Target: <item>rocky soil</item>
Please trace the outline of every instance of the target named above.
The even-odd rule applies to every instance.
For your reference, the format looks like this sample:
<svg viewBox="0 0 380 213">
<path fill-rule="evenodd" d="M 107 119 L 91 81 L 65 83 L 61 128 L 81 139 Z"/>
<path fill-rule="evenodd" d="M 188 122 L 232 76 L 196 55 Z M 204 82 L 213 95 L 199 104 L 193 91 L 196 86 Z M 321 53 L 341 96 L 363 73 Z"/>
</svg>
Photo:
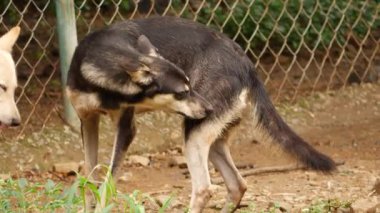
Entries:
<svg viewBox="0 0 380 213">
<path fill-rule="evenodd" d="M 310 213 L 319 208 L 331 207 L 331 212 L 380 212 L 380 84 L 363 84 L 349 87 L 338 91 L 318 93 L 308 97 L 298 99 L 295 104 L 279 104 L 278 109 L 287 122 L 304 138 L 319 150 L 331 156 L 338 161 L 343 161 L 344 165 L 339 166 L 338 171 L 328 175 L 306 170 L 299 170 L 258 174 L 247 177 L 248 190 L 243 200 L 244 207 L 239 212 L 261 212 L 262 210 L 299 212 L 309 210 Z M 170 212 L 183 212 L 188 202 L 191 187 L 181 150 L 180 116 L 169 116 L 164 112 L 146 114 L 138 117 L 139 133 L 123 165 L 118 178 L 118 190 L 128 192 L 138 189 L 161 199 L 166 196 L 174 195 L 176 200 Z M 48 178 L 56 179 L 68 183 L 73 179 L 66 176 L 67 171 L 52 172 L 52 164 L 76 162 L 72 170 L 77 169 L 82 158 L 81 146 L 79 136 L 68 128 L 47 128 L 43 132 L 35 133 L 16 142 L 4 144 L 0 154 L 1 162 L 10 162 L 1 166 L 1 173 L 16 176 L 26 176 L 37 181 Z M 232 140 L 231 147 L 235 162 L 242 167 L 241 171 L 256 168 L 293 165 L 295 162 L 275 145 L 256 139 L 248 118 Z M 102 163 L 108 162 L 112 145 L 111 132 L 105 119 L 103 124 L 104 130 L 101 138 L 102 142 L 100 153 Z M 223 185 L 220 185 L 206 212 L 217 212 L 223 203 L 226 192 Z M 212 178 L 220 177 L 218 173 L 211 167 Z M 326 212 L 323 210 L 315 212 Z"/>
</svg>

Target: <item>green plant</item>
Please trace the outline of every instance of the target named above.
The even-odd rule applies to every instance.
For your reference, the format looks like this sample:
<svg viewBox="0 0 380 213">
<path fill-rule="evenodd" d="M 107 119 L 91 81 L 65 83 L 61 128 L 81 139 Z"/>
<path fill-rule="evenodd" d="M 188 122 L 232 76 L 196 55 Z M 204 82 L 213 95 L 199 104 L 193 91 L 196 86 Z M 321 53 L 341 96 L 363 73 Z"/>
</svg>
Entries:
<svg viewBox="0 0 380 213">
<path fill-rule="evenodd" d="M 313 203 L 312 204 L 311 206 L 303 208 L 302 211 L 302 213 L 330 213 L 335 212 L 340 208 L 350 208 L 351 204 L 351 201 L 342 201 L 338 199 L 330 199 L 326 200 L 319 200 Z"/>
<path fill-rule="evenodd" d="M 86 177 L 78 176 L 74 183 L 70 187 L 65 187 L 60 183 L 55 183 L 51 180 L 47 180 L 46 183 L 33 183 L 23 178 L 16 180 L 11 179 L 5 180 L 0 180 L 0 212 L 54 212 L 58 211 L 73 212 L 77 212 L 85 207 L 86 194 L 86 190 L 89 190 L 97 202 L 100 202 L 102 192 L 106 189 L 106 206 L 101 211 L 105 213 L 114 210 L 126 212 L 141 213 L 145 213 L 146 209 L 145 205 L 150 202 L 155 204 L 155 200 L 148 195 L 136 190 L 131 194 L 126 194 L 117 192 L 112 177 L 98 188 L 96 184 L 88 180 Z M 158 213 L 164 213 L 169 207 L 174 197 L 170 195 L 158 209 Z"/>
<path fill-rule="evenodd" d="M 17 10 L 12 3 L 12 1 L 10 0 L 4 0 L 0 1 L 0 13 L 2 17 L 4 15 L 4 21 L 1 17 L 2 20 L 8 24 L 13 25 L 15 25 L 20 18 L 20 15 Z"/>
<path fill-rule="evenodd" d="M 58 209 L 69 209 L 78 210 L 82 200 L 75 193 L 76 189 L 74 185 L 65 191 L 61 184 L 57 184 L 50 180 L 48 180 L 45 184 L 37 183 L 32 183 L 23 178 L 16 180 L 11 179 L 0 181 L 0 212 L 14 212 L 15 210 L 23 212 L 42 211 L 54 211 Z"/>
</svg>

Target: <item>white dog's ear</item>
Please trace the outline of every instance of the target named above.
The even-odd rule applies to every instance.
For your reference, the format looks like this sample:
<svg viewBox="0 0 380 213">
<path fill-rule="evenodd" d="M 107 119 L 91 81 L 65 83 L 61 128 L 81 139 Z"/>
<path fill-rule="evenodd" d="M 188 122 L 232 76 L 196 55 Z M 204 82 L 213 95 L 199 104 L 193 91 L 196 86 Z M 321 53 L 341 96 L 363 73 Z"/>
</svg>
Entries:
<svg viewBox="0 0 380 213">
<path fill-rule="evenodd" d="M 19 26 L 15 26 L 17 27 L 14 27 L 1 37 L 0 38 L 0 49 L 6 51 L 11 52 L 14 45 L 18 37 L 19 37 L 20 31 L 21 30 Z"/>
<path fill-rule="evenodd" d="M 140 51 L 138 52 L 151 56 L 156 57 L 160 56 L 159 55 L 156 50 L 156 48 L 145 35 L 140 35 L 137 41 L 137 49 Z"/>
</svg>

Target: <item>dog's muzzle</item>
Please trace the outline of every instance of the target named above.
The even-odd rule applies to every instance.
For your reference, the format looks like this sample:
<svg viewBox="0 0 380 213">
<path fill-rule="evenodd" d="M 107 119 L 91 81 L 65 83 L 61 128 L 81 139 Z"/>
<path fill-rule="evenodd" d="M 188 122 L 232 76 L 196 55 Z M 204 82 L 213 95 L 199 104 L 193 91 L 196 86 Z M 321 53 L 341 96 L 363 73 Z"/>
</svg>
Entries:
<svg viewBox="0 0 380 213">
<path fill-rule="evenodd" d="M 0 121 L 0 129 L 8 127 L 15 127 L 20 126 L 21 122 L 20 120 L 21 119 L 13 118 L 8 122 L 4 122 Z"/>
</svg>

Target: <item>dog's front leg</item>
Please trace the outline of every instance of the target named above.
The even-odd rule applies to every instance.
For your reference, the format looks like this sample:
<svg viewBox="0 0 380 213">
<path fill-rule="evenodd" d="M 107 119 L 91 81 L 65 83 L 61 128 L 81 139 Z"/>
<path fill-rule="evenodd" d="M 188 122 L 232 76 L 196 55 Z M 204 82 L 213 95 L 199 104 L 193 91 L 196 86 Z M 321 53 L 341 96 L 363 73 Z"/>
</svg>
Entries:
<svg viewBox="0 0 380 213">
<path fill-rule="evenodd" d="M 99 123 L 99 114 L 95 113 L 91 113 L 84 116 L 81 116 L 81 129 L 84 151 L 85 156 L 84 171 L 85 175 L 89 175 L 95 167 L 97 165 L 98 155 L 98 145 Z"/>
<path fill-rule="evenodd" d="M 117 133 L 114 143 L 111 161 L 110 166 L 111 174 L 114 175 L 116 174 L 118 167 L 134 137 L 136 133 L 136 129 L 134 123 L 134 108 L 132 107 L 128 107 L 128 108 L 120 112 L 119 116 L 113 118 L 117 128 Z"/>
<path fill-rule="evenodd" d="M 105 179 L 105 183 L 107 183 L 112 179 L 110 178 L 115 176 L 118 168 L 125 154 L 135 135 L 136 131 L 133 118 L 134 116 L 134 107 L 129 107 L 119 112 L 114 112 L 110 114 L 111 118 L 116 125 L 117 131 L 114 143 L 112 156 L 110 166 Z M 105 208 L 107 194 L 107 190 L 102 190 L 100 205 L 97 205 L 95 212 L 100 212 L 101 209 Z"/>
<path fill-rule="evenodd" d="M 100 115 L 96 113 L 88 113 L 84 114 L 79 114 L 81 122 L 81 131 L 85 156 L 84 171 L 85 176 L 89 176 L 93 171 L 97 164 L 98 156 L 98 145 L 99 123 L 99 119 Z M 94 206 L 94 201 L 91 193 L 87 190 L 85 200 L 86 204 L 85 209 L 86 207 L 86 212 L 91 212 L 91 210 Z M 94 172 L 89 179 L 97 179 L 96 172 Z"/>
</svg>

